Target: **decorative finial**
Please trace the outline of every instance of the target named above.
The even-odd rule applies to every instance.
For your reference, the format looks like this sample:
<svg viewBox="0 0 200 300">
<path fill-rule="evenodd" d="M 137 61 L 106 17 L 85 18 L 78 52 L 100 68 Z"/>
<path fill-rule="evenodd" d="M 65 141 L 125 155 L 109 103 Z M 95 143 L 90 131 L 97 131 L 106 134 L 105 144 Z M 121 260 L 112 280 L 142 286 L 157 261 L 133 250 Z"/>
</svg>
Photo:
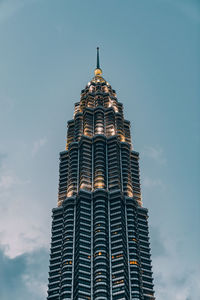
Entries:
<svg viewBox="0 0 200 300">
<path fill-rule="evenodd" d="M 100 67 L 99 52 L 99 47 L 97 47 L 97 64 L 96 68 L 94 72 L 95 74 L 95 76 L 101 76 L 102 75 L 102 71 Z"/>
</svg>

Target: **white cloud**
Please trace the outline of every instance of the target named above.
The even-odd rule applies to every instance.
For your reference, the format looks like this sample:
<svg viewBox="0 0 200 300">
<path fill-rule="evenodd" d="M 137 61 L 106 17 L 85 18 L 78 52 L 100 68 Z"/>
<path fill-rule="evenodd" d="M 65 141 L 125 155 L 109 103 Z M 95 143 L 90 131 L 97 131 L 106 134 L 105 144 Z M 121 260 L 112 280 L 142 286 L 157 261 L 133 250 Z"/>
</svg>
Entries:
<svg viewBox="0 0 200 300">
<path fill-rule="evenodd" d="M 7 189 L 9 189 L 15 182 L 15 180 L 12 176 L 8 175 L 2 175 L 0 178 L 0 188 Z"/>
<path fill-rule="evenodd" d="M 5 253 L 8 257 L 13 258 L 24 253 L 31 252 L 36 249 L 43 247 L 49 249 L 49 243 L 50 223 L 47 229 L 47 220 L 42 220 L 41 215 L 40 208 L 38 204 L 33 201 L 29 195 L 25 195 L 17 193 L 15 194 L 9 193 L 0 199 L 1 210 L 0 227 L 0 239 Z"/>
<path fill-rule="evenodd" d="M 161 255 L 157 255 L 153 256 L 153 271 L 154 271 L 156 298 L 159 299 L 166 300 L 170 299 L 177 300 L 199 300 L 200 290 L 200 266 L 198 266 L 199 262 L 196 263 L 196 265 L 191 265 L 190 255 L 187 256 L 182 250 L 181 247 L 182 243 L 178 237 L 176 241 L 170 236 L 163 236 L 158 242 L 163 244 L 164 251 L 162 251 Z M 154 245 L 152 242 L 152 252 L 154 253 L 153 249 L 157 247 L 157 241 Z M 155 237 L 153 241 L 155 242 Z"/>
<path fill-rule="evenodd" d="M 29 252 L 42 247 L 48 247 L 49 237 L 48 233 L 50 230 L 45 225 L 46 219 L 42 219 L 41 216 L 42 215 L 38 201 L 34 201 L 33 196 L 29 192 L 32 183 L 27 179 L 23 180 L 17 177 L 13 170 L 6 170 L 6 165 L 1 169 L 0 182 L 0 216 L 1 214 L 0 223 L 0 241 L 6 255 L 13 258 L 24 253 Z"/>
<path fill-rule="evenodd" d="M 6 190 L 10 190 L 11 189 L 16 185 L 22 185 L 30 183 L 30 181 L 28 180 L 22 180 L 16 176 L 13 172 L 14 171 L 6 171 L 6 172 L 0 175 L 0 183 L 1 193 Z"/>
<path fill-rule="evenodd" d="M 39 299 L 42 295 L 45 299 L 47 296 L 47 280 L 48 266 L 45 264 L 48 263 L 49 257 L 49 251 L 46 251 L 46 249 L 40 249 L 37 251 L 33 252 L 28 255 L 26 253 L 26 270 L 23 275 L 22 278 L 24 283 L 31 295 L 33 295 L 37 297 L 34 299 Z"/>
<path fill-rule="evenodd" d="M 34 296 L 34 294 L 40 297 L 42 295 L 46 296 L 47 286 L 46 282 L 44 282 L 39 279 L 35 278 L 30 274 L 29 275 L 28 273 L 23 276 L 23 281 L 24 279 L 25 284 L 31 292 Z"/>
<path fill-rule="evenodd" d="M 0 300 L 10 299 L 21 300 L 21 299 L 36 300 L 34 299 L 41 300 L 46 299 L 47 295 L 47 285 L 49 253 L 44 249 L 39 249 L 30 253 L 27 253 L 18 257 L 11 259 L 9 257 L 5 256 L 0 244 L 0 263 L 1 267 L 0 272 L 1 279 L 0 284 Z"/>
<path fill-rule="evenodd" d="M 159 164 L 164 165 L 166 164 L 166 158 L 165 158 L 163 149 L 159 146 L 147 146 L 149 147 L 145 147 L 145 148 L 142 152 L 142 154 L 145 158 L 145 156 L 154 160 Z"/>
<path fill-rule="evenodd" d="M 32 156 L 35 156 L 38 152 L 47 142 L 47 138 L 46 137 L 42 137 L 44 138 L 41 138 L 38 140 L 34 142 L 32 152 Z"/>
<path fill-rule="evenodd" d="M 199 300 L 200 290 L 200 272 L 197 267 L 191 268 L 192 269 L 183 268 L 184 262 L 180 260 L 178 256 L 178 251 L 175 257 L 166 257 L 166 259 L 160 258 L 157 260 L 153 259 L 154 267 L 155 283 L 156 297 L 159 299 L 166 300 L 170 299 L 177 300 Z"/>
</svg>

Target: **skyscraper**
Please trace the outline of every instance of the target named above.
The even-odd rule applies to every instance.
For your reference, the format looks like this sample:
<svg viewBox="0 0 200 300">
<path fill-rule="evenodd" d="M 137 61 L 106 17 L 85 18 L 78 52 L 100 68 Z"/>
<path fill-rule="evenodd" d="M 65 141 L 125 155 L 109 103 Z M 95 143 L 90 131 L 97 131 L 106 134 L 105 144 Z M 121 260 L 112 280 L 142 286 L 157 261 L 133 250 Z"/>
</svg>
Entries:
<svg viewBox="0 0 200 300">
<path fill-rule="evenodd" d="M 60 153 L 58 206 L 53 209 L 52 233 L 48 293 L 48 300 L 75 299 L 115 300 L 119 299 L 154 300 L 153 283 L 148 232 L 148 210 L 142 206 L 139 172 L 139 153 L 135 151 L 131 142 L 130 127 L 130 122 L 123 118 L 123 104 L 118 102 L 115 91 L 103 77 L 99 62 L 99 51 L 97 47 L 97 64 L 94 77 L 81 92 L 80 102 L 75 103 L 75 110 L 73 119 L 68 122 L 66 150 Z"/>
</svg>

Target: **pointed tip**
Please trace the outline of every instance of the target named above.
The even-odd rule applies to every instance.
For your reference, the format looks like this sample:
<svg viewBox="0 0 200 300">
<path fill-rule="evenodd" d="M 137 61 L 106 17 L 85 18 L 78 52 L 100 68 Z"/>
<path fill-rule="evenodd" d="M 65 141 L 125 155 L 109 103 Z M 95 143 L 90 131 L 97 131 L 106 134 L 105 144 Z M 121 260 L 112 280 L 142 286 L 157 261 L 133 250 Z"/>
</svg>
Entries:
<svg viewBox="0 0 200 300">
<path fill-rule="evenodd" d="M 95 71 L 94 70 L 95 76 L 101 76 L 102 75 L 102 71 L 100 67 L 99 51 L 99 47 L 97 47 L 97 63 Z"/>
<path fill-rule="evenodd" d="M 99 69 L 100 67 L 99 54 L 99 47 L 97 47 L 97 64 L 96 68 Z"/>
</svg>

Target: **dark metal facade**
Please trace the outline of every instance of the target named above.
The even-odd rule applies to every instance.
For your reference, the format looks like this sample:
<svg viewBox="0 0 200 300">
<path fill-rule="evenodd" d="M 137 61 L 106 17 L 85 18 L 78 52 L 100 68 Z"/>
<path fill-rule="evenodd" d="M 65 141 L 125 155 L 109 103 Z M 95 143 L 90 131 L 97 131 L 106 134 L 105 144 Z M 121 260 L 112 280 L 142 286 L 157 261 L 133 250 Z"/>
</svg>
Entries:
<svg viewBox="0 0 200 300">
<path fill-rule="evenodd" d="M 58 203 L 58 207 L 53 210 L 52 233 L 48 293 L 48 300 L 75 299 L 93 299 L 97 300 L 110 299 L 129 299 L 154 300 L 154 296 L 148 230 L 148 210 L 142 207 L 139 173 L 139 155 L 132 147 L 130 133 L 130 123 L 123 117 L 123 105 L 117 100 L 115 92 L 98 71 L 95 76 L 81 93 L 81 101 L 75 104 L 74 119 L 68 122 L 68 129 L 66 150 L 60 153 L 60 169 Z"/>
</svg>

